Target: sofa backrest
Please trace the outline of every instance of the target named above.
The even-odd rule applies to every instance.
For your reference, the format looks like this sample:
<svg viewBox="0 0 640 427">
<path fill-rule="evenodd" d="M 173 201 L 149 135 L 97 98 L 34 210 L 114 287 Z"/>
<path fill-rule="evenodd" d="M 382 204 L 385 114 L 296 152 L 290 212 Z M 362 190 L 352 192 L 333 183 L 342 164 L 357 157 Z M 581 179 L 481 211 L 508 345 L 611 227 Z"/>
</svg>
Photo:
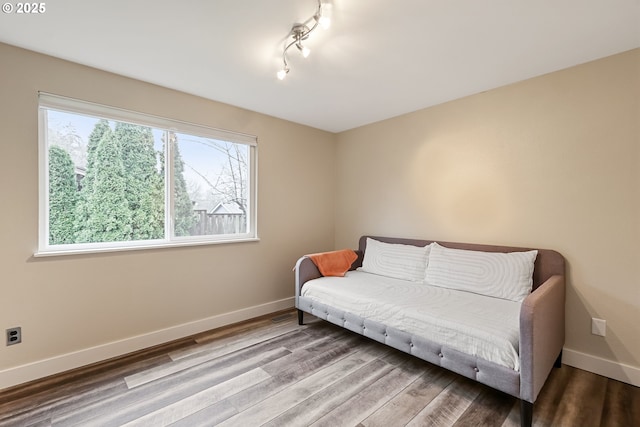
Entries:
<svg viewBox="0 0 640 427">
<path fill-rule="evenodd" d="M 533 289 L 535 289 L 553 275 L 565 275 L 565 261 L 563 256 L 554 250 L 490 245 L 437 241 L 442 246 L 450 248 L 490 252 L 513 252 L 533 250 L 539 250 L 534 264 L 533 283 Z M 372 236 L 362 236 L 359 241 L 359 259 L 355 262 L 361 265 L 363 255 L 366 250 L 366 241 L 368 237 L 382 242 L 389 243 L 404 244 L 418 246 L 425 246 L 433 242 L 432 240 L 427 240 L 387 237 Z"/>
</svg>

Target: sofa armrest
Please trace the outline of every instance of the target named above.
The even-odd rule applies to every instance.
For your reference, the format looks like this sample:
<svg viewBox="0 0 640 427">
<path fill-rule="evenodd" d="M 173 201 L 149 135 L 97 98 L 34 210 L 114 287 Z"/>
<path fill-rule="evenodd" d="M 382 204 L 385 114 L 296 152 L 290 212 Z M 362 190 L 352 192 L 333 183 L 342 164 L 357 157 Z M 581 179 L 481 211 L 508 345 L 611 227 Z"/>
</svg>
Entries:
<svg viewBox="0 0 640 427">
<path fill-rule="evenodd" d="M 294 269 L 295 275 L 295 290 L 296 308 L 298 305 L 298 298 L 301 294 L 302 287 L 307 281 L 322 277 L 322 275 L 317 267 L 310 258 L 306 256 L 302 256 L 297 262 Z M 362 265 L 363 257 L 363 252 L 359 251 L 355 251 L 358 257 L 353 263 L 350 270 L 354 270 Z"/>
<path fill-rule="evenodd" d="M 520 399 L 533 403 L 536 399 L 564 345 L 565 333 L 565 277 L 561 275 L 553 275 L 543 283 L 522 302 L 520 314 L 520 342 L 519 349 L 521 369 Z"/>
<path fill-rule="evenodd" d="M 296 299 L 301 293 L 301 288 L 307 281 L 322 277 L 322 275 L 317 267 L 309 257 L 303 255 L 297 262 L 294 269 L 295 275 L 295 295 Z"/>
</svg>

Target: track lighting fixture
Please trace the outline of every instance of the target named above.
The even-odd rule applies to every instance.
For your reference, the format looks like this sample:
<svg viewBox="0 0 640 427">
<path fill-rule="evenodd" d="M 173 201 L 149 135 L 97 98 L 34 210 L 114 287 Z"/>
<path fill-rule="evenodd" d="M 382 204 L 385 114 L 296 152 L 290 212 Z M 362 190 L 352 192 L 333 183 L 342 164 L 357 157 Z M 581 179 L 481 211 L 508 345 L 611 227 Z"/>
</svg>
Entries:
<svg viewBox="0 0 640 427">
<path fill-rule="evenodd" d="M 328 13 L 332 4 L 317 0 L 318 6 L 315 14 L 304 23 L 297 23 L 293 25 L 291 30 L 287 36 L 287 41 L 290 36 L 293 40 L 285 45 L 282 56 L 283 64 L 283 68 L 277 72 L 278 79 L 282 80 L 286 77 L 290 70 L 287 59 L 287 52 L 292 46 L 296 46 L 304 58 L 308 57 L 310 53 L 310 49 L 303 44 L 303 41 L 307 40 L 312 32 L 319 26 L 326 29 L 330 26 L 330 18 Z"/>
</svg>

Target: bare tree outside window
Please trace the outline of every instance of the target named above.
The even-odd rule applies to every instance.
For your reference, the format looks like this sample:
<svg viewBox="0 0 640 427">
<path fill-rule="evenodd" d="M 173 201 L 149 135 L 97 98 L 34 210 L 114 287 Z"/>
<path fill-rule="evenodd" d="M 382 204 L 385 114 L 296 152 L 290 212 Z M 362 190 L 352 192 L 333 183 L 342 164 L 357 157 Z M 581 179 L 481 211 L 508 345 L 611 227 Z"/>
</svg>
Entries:
<svg viewBox="0 0 640 427">
<path fill-rule="evenodd" d="M 194 211 L 198 219 L 191 230 L 191 235 L 228 234 L 247 232 L 248 175 L 248 146 L 230 142 L 181 134 L 177 134 L 176 138 L 179 151 L 183 153 L 184 174 L 187 184 L 187 188 L 192 190 L 190 195 L 194 204 Z"/>
</svg>

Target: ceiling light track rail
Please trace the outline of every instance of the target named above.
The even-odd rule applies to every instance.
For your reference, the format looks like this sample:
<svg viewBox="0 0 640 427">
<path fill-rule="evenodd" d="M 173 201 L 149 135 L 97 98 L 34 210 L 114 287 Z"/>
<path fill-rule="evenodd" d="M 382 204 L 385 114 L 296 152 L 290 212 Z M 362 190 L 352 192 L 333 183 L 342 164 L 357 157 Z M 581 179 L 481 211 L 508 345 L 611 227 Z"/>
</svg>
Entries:
<svg viewBox="0 0 640 427">
<path fill-rule="evenodd" d="M 292 40 L 284 47 L 282 56 L 283 68 L 277 72 L 278 79 L 282 80 L 286 77 L 290 70 L 289 64 L 287 58 L 287 51 L 294 46 L 297 48 L 304 58 L 308 57 L 310 53 L 310 49 L 303 44 L 303 41 L 307 40 L 312 32 L 319 27 L 326 29 L 330 26 L 330 22 L 329 12 L 331 8 L 331 4 L 326 1 L 318 0 L 318 6 L 315 14 L 303 23 L 295 23 L 286 38 L 287 41 L 290 37 Z"/>
</svg>

